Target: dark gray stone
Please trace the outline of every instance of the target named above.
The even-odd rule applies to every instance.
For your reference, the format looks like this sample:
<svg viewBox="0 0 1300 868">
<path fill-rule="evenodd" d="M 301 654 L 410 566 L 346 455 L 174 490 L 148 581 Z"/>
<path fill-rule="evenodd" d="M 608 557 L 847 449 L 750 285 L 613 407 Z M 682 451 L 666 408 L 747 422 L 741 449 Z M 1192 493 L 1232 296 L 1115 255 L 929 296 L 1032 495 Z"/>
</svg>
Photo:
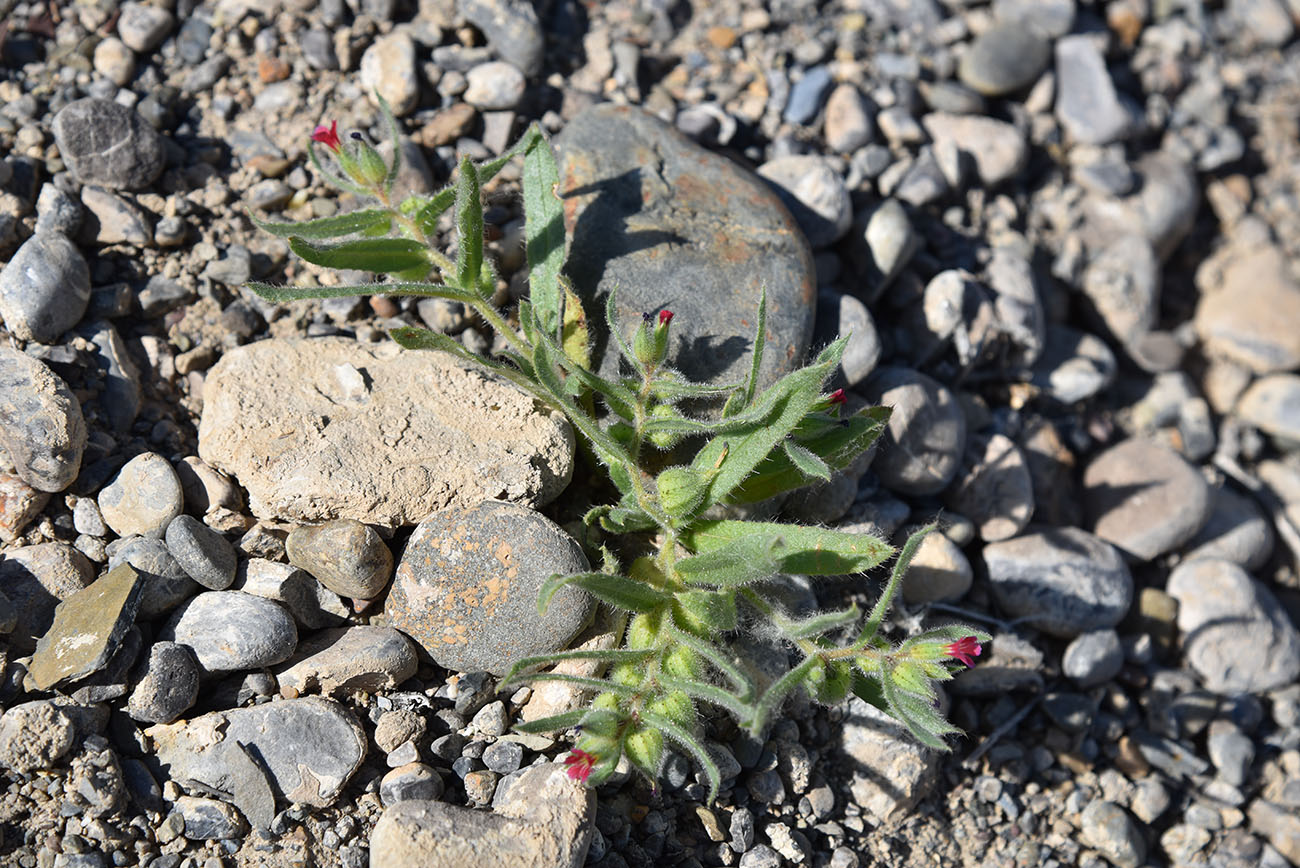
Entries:
<svg viewBox="0 0 1300 868">
<path fill-rule="evenodd" d="M 523 758 L 523 746 L 517 742 L 509 741 L 497 741 L 484 750 L 482 759 L 486 767 L 490 770 L 504 775 L 516 771 L 521 767 Z"/>
<path fill-rule="evenodd" d="M 210 591 L 195 596 L 173 614 L 161 631 L 160 638 L 188 646 L 205 672 L 252 669 L 275 664 L 288 659 L 296 648 L 298 636 L 293 620 L 285 609 L 273 601 L 237 591 Z"/>
<path fill-rule="evenodd" d="M 808 124 L 817 116 L 830 89 L 834 83 L 829 67 L 822 65 L 807 70 L 800 79 L 793 84 L 782 116 L 786 122 L 794 124 Z"/>
<path fill-rule="evenodd" d="M 460 14 L 483 33 L 491 47 L 500 58 L 514 64 L 527 76 L 533 76 L 541 70 L 545 47 L 545 38 L 536 12 L 529 0 L 458 0 L 457 5 Z"/>
<path fill-rule="evenodd" d="M 184 819 L 184 836 L 189 840 L 241 839 L 248 828 L 233 806 L 215 799 L 190 796 L 180 796 L 172 809 Z"/>
<path fill-rule="evenodd" d="M 233 582 L 236 574 L 237 560 L 235 549 L 223 536 L 188 514 L 182 514 L 175 517 L 167 526 L 165 534 L 165 543 L 170 554 L 192 579 L 208 590 L 226 590 Z"/>
<path fill-rule="evenodd" d="M 80 405 L 65 383 L 43 363 L 7 346 L 0 348 L 0 447 L 8 456 L 20 478 L 35 489 L 48 492 L 61 492 L 75 480 L 80 470 L 87 432 Z"/>
<path fill-rule="evenodd" d="M 333 70 L 338 68 L 338 59 L 333 44 L 333 40 L 329 31 L 319 28 L 313 28 L 302 33 L 299 42 L 300 48 L 306 61 L 313 69 L 324 70 Z"/>
<path fill-rule="evenodd" d="M 394 560 L 391 550 L 380 536 L 369 526 L 351 519 L 339 519 L 319 525 L 295 527 L 288 535 L 285 545 L 290 563 L 308 572 L 328 588 L 343 597 L 367 600 L 379 596 L 392 578 Z"/>
<path fill-rule="evenodd" d="M 760 378 L 767 384 L 802 363 L 811 338 L 815 301 L 814 271 L 811 256 L 794 220 L 766 185 L 725 158 L 702 149 L 665 124 L 636 108 L 600 105 L 578 114 L 556 139 L 567 227 L 572 234 L 568 268 L 587 311 L 589 324 L 599 323 L 606 296 L 616 286 L 617 324 L 628 332 L 644 312 L 670 308 L 676 315 L 672 325 L 670 361 L 688 376 L 699 381 L 741 382 L 747 374 L 760 289 L 765 286 L 768 294 L 767 346 Z M 602 375 L 615 376 L 619 366 L 617 348 L 597 325 L 595 355 Z"/>
<path fill-rule="evenodd" d="M 188 67 L 201 63 L 205 58 L 214 29 L 207 19 L 199 15 L 194 15 L 186 18 L 177 35 L 177 51 L 180 58 Z"/>
<path fill-rule="evenodd" d="M 192 652 L 186 647 L 169 641 L 159 641 L 150 648 L 149 655 L 135 675 L 136 682 L 125 706 L 126 713 L 135 720 L 146 723 L 170 723 L 194 705 L 198 698 L 200 670 Z"/>
<path fill-rule="evenodd" d="M 22 244 L 0 272 L 0 314 L 8 330 L 21 339 L 50 344 L 80 320 L 88 307 L 91 293 L 89 271 L 86 261 L 73 243 L 58 232 L 45 232 L 34 235 Z"/>
<path fill-rule="evenodd" d="M 893 408 L 890 420 L 880 443 L 880 451 L 874 463 L 874 470 L 884 484 L 892 490 L 906 495 L 925 495 L 938 493 L 946 487 L 958 470 L 966 435 L 965 418 L 952 392 L 932 378 L 907 368 L 887 367 L 876 371 L 861 388 L 868 400 Z"/>
<path fill-rule="evenodd" d="M 1012 617 L 1023 618 L 1033 627 L 1056 636 L 1070 638 L 1091 630 L 1113 627 L 1125 616 L 1132 598 L 1133 585 L 1130 573 L 1119 552 L 1106 542 L 1078 528 L 1046 528 L 1034 530 L 1031 526 L 1031 532 L 1013 539 L 988 544 L 983 551 L 991 591 L 1000 608 Z"/>
<path fill-rule="evenodd" d="M 1053 691 L 1043 696 L 1042 709 L 1056 726 L 1068 733 L 1075 734 L 1086 732 L 1092 725 L 1097 709 L 1097 704 L 1087 696 L 1078 693 Z"/>
<path fill-rule="evenodd" d="M 1005 22 L 997 24 L 977 37 L 968 47 L 959 67 L 959 77 L 965 85 L 986 96 L 1000 96 L 1024 89 L 1035 82 L 1046 68 L 1050 59 L 1051 45 L 1042 33 L 1015 22 Z"/>
<path fill-rule="evenodd" d="M 401 559 L 384 610 L 390 624 L 418 641 L 440 666 L 459 672 L 484 671 L 503 675 L 519 658 L 561 649 L 586 624 L 593 607 L 591 599 L 577 589 L 563 588 L 553 599 L 545 615 L 537 615 L 537 595 L 542 583 L 552 574 L 570 574 L 590 569 L 578 543 L 542 514 L 522 506 L 499 501 L 488 501 L 467 510 L 444 510 L 423 521 L 411 535 Z"/>
<path fill-rule="evenodd" d="M 128 353 L 125 343 L 114 326 L 107 321 L 99 320 L 84 324 L 76 330 L 77 334 L 90 342 L 93 349 L 91 358 L 98 367 L 101 377 L 99 393 L 87 409 L 97 409 L 114 432 L 128 432 L 137 417 L 141 402 L 141 387 L 138 369 Z"/>
<path fill-rule="evenodd" d="M 138 615 L 142 620 L 151 620 L 169 612 L 201 590 L 200 586 L 195 583 L 170 553 L 162 540 L 137 536 L 127 540 L 110 554 L 109 567 L 114 568 L 123 563 L 128 563 L 143 575 L 143 587 Z"/>
<path fill-rule="evenodd" d="M 96 184 L 114 190 L 137 190 L 149 186 L 166 167 L 162 137 L 134 110 L 109 100 L 86 98 L 66 104 L 55 117 L 52 125 L 59 152 L 76 180 L 84 184 Z"/>
</svg>

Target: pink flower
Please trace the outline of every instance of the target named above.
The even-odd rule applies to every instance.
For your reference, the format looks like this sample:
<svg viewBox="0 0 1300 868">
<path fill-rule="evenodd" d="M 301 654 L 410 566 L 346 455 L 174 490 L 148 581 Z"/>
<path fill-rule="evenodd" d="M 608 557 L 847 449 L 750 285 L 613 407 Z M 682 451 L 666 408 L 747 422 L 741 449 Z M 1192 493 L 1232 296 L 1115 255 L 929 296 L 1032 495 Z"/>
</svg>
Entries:
<svg viewBox="0 0 1300 868">
<path fill-rule="evenodd" d="M 598 757 L 579 749 L 573 749 L 563 762 L 568 767 L 567 773 L 570 778 L 585 783 L 594 767 L 598 761 Z"/>
<path fill-rule="evenodd" d="M 323 125 L 318 125 L 313 132 L 311 137 L 312 141 L 322 144 L 337 154 L 340 152 L 341 142 L 337 132 L 337 121 L 332 121 L 328 128 Z"/>
<path fill-rule="evenodd" d="M 831 405 L 841 405 L 847 403 L 847 396 L 843 388 L 834 391 L 828 398 Z"/>
<path fill-rule="evenodd" d="M 944 649 L 945 655 L 960 661 L 969 667 L 974 667 L 974 658 L 979 656 L 982 652 L 982 647 L 975 636 L 967 636 L 948 644 Z"/>
<path fill-rule="evenodd" d="M 658 316 L 658 324 L 661 326 L 665 326 L 670 323 L 674 316 L 673 312 L 668 310 L 662 310 Z"/>
</svg>

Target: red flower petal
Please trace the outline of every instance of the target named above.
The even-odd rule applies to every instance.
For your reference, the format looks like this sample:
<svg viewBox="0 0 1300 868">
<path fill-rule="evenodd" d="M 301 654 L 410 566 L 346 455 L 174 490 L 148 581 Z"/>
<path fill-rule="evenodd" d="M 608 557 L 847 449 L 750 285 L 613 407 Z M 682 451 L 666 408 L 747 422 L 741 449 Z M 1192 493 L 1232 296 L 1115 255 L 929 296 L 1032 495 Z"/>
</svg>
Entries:
<svg viewBox="0 0 1300 868">
<path fill-rule="evenodd" d="M 341 146 L 341 141 L 337 132 L 337 121 L 332 121 L 328 128 L 323 125 L 317 126 L 313 132 L 311 137 L 312 141 L 322 144 L 337 153 Z"/>
<path fill-rule="evenodd" d="M 673 312 L 668 310 L 662 310 L 658 316 L 658 322 L 660 326 L 664 326 L 670 323 L 674 316 Z"/>
<path fill-rule="evenodd" d="M 579 749 L 573 749 L 563 762 L 568 767 L 567 773 L 570 778 L 585 783 L 598 760 L 596 756 Z"/>
<path fill-rule="evenodd" d="M 945 646 L 945 655 L 958 660 L 970 668 L 974 666 L 974 658 L 979 656 L 982 652 L 982 647 L 975 636 L 966 636 Z"/>
</svg>

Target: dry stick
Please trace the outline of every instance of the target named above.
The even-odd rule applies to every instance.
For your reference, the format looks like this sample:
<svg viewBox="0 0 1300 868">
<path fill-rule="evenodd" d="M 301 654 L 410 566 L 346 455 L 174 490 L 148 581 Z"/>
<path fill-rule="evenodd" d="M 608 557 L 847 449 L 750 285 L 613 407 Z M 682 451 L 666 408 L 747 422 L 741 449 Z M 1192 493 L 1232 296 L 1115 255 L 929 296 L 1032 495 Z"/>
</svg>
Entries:
<svg viewBox="0 0 1300 868">
<path fill-rule="evenodd" d="M 1291 551 L 1297 571 L 1300 572 L 1300 531 L 1286 512 L 1285 506 L 1280 499 L 1257 478 L 1240 466 L 1235 459 L 1220 452 L 1213 457 L 1213 465 L 1248 491 L 1270 515 L 1280 536 Z"/>
<path fill-rule="evenodd" d="M 974 770 L 979 759 L 1000 740 L 1000 738 L 1012 730 L 1041 700 L 1041 696 L 1035 696 L 1032 700 L 1022 707 L 1010 718 L 1000 725 L 982 741 L 978 747 L 962 762 L 963 767 L 969 770 Z"/>
</svg>

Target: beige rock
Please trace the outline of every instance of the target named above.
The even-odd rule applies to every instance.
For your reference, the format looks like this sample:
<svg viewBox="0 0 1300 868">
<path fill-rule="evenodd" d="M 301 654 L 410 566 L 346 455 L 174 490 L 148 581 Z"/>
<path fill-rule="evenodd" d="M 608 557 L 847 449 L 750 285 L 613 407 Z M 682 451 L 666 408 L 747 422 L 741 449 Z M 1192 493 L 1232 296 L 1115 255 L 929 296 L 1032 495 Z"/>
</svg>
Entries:
<svg viewBox="0 0 1300 868">
<path fill-rule="evenodd" d="M 1272 245 L 1254 249 L 1243 249 L 1223 266 L 1221 284 L 1202 292 L 1195 316 L 1196 329 L 1209 354 L 1238 362 L 1258 375 L 1300 368 L 1300 330 L 1294 326 L 1300 319 L 1300 288 L 1289 274 L 1285 253 Z"/>
<path fill-rule="evenodd" d="M 935 781 L 937 765 L 935 754 L 916 741 L 903 726 L 883 712 L 853 696 L 847 706 L 842 739 L 843 750 L 851 760 L 847 767 L 853 770 L 850 790 L 854 801 L 874 823 L 890 823 L 905 817 L 916 803 L 927 794 Z"/>
<path fill-rule="evenodd" d="M 952 144 L 972 158 L 981 181 L 986 186 L 994 186 L 1018 174 L 1027 162 L 1028 149 L 1024 134 L 1013 125 L 993 118 L 971 115 L 960 115 L 937 112 L 925 115 L 922 119 L 923 126 L 937 145 Z"/>
<path fill-rule="evenodd" d="M 399 117 L 409 114 L 417 105 L 419 96 L 419 84 L 416 72 L 415 46 L 410 36 L 405 32 L 399 30 L 378 39 L 367 49 L 362 58 L 360 72 L 362 86 L 369 95 L 377 91 L 389 104 L 394 114 Z"/>
<path fill-rule="evenodd" d="M 472 506 L 493 497 L 537 507 L 550 501 L 568 484 L 573 462 L 573 436 L 567 422 L 515 388 L 438 353 L 403 351 L 393 343 L 371 347 L 343 338 L 267 340 L 229 352 L 208 373 L 199 432 L 199 455 L 206 463 L 237 478 L 249 494 L 249 507 L 255 516 L 309 523 L 344 517 L 385 527 L 416 524 L 437 509 Z"/>
<path fill-rule="evenodd" d="M 415 644 L 392 627 L 360 625 L 345 628 L 324 630 L 301 642 L 293 658 L 276 674 L 281 691 L 293 691 L 300 694 L 315 690 L 325 695 L 341 695 L 360 692 L 374 693 L 397 686 L 415 674 L 417 667 Z"/>
</svg>

